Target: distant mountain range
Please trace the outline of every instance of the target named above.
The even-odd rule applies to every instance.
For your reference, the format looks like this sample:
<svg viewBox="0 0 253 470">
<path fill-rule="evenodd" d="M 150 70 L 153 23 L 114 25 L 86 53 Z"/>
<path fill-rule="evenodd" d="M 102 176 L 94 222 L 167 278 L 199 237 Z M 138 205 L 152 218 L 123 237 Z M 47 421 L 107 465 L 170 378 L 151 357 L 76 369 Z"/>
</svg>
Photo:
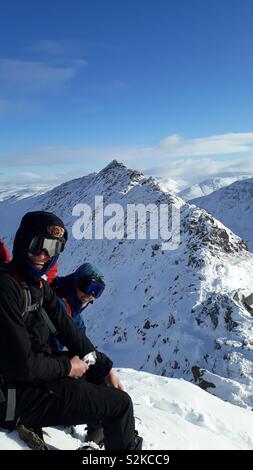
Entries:
<svg viewBox="0 0 253 470">
<path fill-rule="evenodd" d="M 230 174 L 226 176 L 216 176 L 210 177 L 205 180 L 195 184 L 179 192 L 179 195 L 184 199 L 188 201 L 197 198 L 201 197 L 206 196 L 219 189 L 227 186 L 237 181 L 238 181 L 253 177 L 253 175 L 245 175 L 239 174 L 232 175 Z"/>
<path fill-rule="evenodd" d="M 25 184 L 6 184 L 0 183 L 0 202 L 7 200 L 11 198 L 18 200 L 37 195 L 44 193 L 50 190 L 52 186 L 48 184 L 39 184 L 35 183 Z"/>
</svg>

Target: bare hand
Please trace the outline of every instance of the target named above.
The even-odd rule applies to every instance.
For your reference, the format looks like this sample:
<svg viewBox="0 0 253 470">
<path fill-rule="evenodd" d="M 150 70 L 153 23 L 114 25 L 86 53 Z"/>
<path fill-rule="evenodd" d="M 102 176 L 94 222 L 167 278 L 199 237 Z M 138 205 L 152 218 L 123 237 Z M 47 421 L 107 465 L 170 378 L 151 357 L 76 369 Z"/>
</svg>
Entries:
<svg viewBox="0 0 253 470">
<path fill-rule="evenodd" d="M 70 361 L 71 365 L 71 369 L 68 375 L 69 377 L 74 378 L 79 378 L 84 374 L 85 374 L 88 369 L 89 369 L 89 365 L 85 362 L 81 360 L 78 356 L 74 356 Z"/>
<path fill-rule="evenodd" d="M 107 376 L 106 375 L 106 380 L 107 384 L 113 387 L 114 388 L 118 389 L 122 391 L 124 391 L 124 387 L 122 383 L 120 381 L 117 375 L 111 370 Z"/>
</svg>

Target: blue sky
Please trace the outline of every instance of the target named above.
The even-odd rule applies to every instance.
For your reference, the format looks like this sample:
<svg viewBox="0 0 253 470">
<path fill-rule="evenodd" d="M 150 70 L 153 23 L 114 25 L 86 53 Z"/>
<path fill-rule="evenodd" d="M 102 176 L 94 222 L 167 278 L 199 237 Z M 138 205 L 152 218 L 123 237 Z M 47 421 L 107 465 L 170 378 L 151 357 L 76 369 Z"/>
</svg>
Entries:
<svg viewBox="0 0 253 470">
<path fill-rule="evenodd" d="M 44 1 L 10 0 L 1 5 L 0 26 L 0 181 L 59 181 L 102 168 L 115 157 L 130 166 L 165 176 L 185 179 L 192 169 L 198 167 L 198 177 L 221 171 L 252 171 L 253 128 L 252 124 L 253 84 L 253 0 L 75 0 L 71 2 L 64 0 Z"/>
</svg>

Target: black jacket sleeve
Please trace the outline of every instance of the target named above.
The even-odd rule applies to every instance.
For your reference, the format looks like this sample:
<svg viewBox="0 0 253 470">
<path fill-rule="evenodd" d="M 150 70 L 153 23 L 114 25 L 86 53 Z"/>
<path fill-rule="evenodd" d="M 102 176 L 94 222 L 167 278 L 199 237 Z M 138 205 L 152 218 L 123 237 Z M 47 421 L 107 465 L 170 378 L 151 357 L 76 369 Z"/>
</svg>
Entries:
<svg viewBox="0 0 253 470">
<path fill-rule="evenodd" d="M 31 340 L 22 317 L 22 304 L 23 306 L 22 292 L 15 280 L 8 275 L 0 274 L 0 372 L 6 381 L 21 382 L 42 382 L 67 376 L 71 367 L 70 362 L 68 357 L 62 356 L 55 358 L 46 356 L 43 352 L 39 353 L 35 353 L 32 348 Z"/>
<path fill-rule="evenodd" d="M 22 317 L 22 311 L 23 303 L 22 292 L 17 282 L 9 275 L 0 273 L 0 372 L 8 382 L 18 382 L 39 383 L 46 382 L 68 376 L 71 368 L 70 360 L 67 354 L 63 354 L 55 357 L 48 354 L 48 347 L 38 350 L 34 350 L 33 343 L 33 339 L 30 334 Z M 70 356 L 77 355 L 81 358 L 89 352 L 95 349 L 91 342 L 78 329 L 75 324 L 66 314 L 64 309 L 49 286 L 44 285 L 44 301 L 43 306 L 59 332 L 59 340 L 69 348 Z M 94 367 L 94 371 L 99 376 L 104 376 L 111 370 L 112 363 L 108 357 L 101 353 L 98 353 L 98 359 L 97 363 Z M 45 325 L 46 330 L 49 328 Z"/>
<path fill-rule="evenodd" d="M 99 352 L 84 333 L 85 332 L 79 330 L 74 321 L 67 315 L 64 307 L 57 297 L 55 293 L 48 284 L 44 281 L 44 301 L 43 306 L 53 323 L 58 333 L 57 337 L 63 345 L 64 345 L 68 348 L 70 357 L 77 355 L 82 359 L 87 353 L 96 350 L 97 360 L 95 365 L 91 366 L 88 375 L 94 376 L 95 380 L 98 382 L 109 373 L 112 367 L 112 361 L 103 353 Z"/>
</svg>

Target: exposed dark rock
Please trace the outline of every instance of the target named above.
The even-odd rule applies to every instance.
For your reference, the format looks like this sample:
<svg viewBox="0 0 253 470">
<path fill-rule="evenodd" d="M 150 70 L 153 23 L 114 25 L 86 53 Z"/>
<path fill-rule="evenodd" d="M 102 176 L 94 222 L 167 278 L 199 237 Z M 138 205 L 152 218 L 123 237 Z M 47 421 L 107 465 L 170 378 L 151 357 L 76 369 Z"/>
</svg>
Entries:
<svg viewBox="0 0 253 470">
<path fill-rule="evenodd" d="M 193 366 L 191 370 L 192 370 L 193 377 L 196 384 L 197 385 L 202 389 L 206 391 L 208 391 L 208 388 L 216 388 L 216 386 L 214 384 L 203 379 L 202 377 L 205 372 L 205 369 L 201 369 L 201 368 L 197 366 Z"/>
</svg>

